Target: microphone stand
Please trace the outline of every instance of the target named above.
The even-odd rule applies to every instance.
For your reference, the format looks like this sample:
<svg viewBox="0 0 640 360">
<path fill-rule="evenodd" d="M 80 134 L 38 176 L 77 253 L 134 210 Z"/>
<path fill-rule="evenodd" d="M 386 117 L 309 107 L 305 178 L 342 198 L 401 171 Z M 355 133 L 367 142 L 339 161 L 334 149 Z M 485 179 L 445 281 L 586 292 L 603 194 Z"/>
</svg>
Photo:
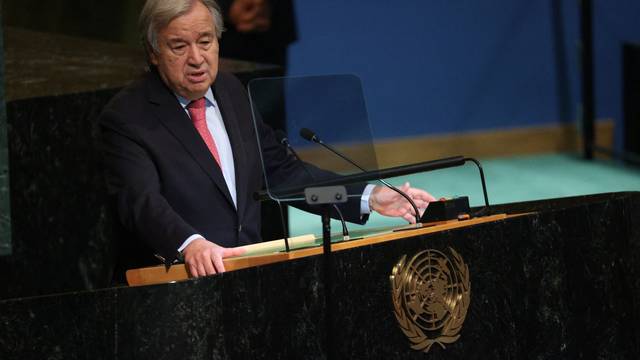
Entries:
<svg viewBox="0 0 640 360">
<path fill-rule="evenodd" d="M 315 181 L 317 180 L 315 177 L 307 167 L 305 163 L 299 156 L 295 150 L 291 145 L 284 131 L 280 130 L 275 130 L 275 134 L 281 144 L 285 146 L 290 152 L 293 157 L 300 162 L 300 164 L 309 177 Z M 350 239 L 349 232 L 343 215 L 340 209 L 336 204 L 332 204 L 332 206 L 341 221 L 343 237 L 345 241 Z M 289 252 L 288 244 L 285 242 L 287 246 L 287 252 Z M 280 202 L 277 203 L 280 205 Z"/>
<path fill-rule="evenodd" d="M 332 273 L 333 265 L 331 247 L 331 234 L 330 217 L 331 207 L 324 204 L 322 214 L 323 253 L 323 269 L 325 293 L 325 312 L 326 340 L 325 338 L 328 359 L 335 359 L 334 348 L 333 323 L 334 325 L 333 316 L 333 278 Z"/>
<path fill-rule="evenodd" d="M 334 311 L 333 290 L 333 260 L 331 248 L 331 227 L 330 223 L 332 206 L 336 206 L 336 204 L 346 202 L 348 198 L 345 186 L 327 186 L 325 187 L 313 187 L 305 188 L 305 199 L 308 204 L 314 206 L 320 205 L 322 209 L 321 213 L 322 223 L 323 253 L 323 263 L 325 302 L 325 324 L 326 328 L 325 337 L 325 341 L 328 359 L 335 359 L 334 337 L 333 326 Z"/>
<path fill-rule="evenodd" d="M 358 169 L 364 173 L 368 171 L 360 166 L 349 158 L 331 146 L 323 142 L 313 131 L 306 128 L 300 129 L 300 136 L 306 140 L 312 142 L 316 143 L 327 149 L 334 154 L 338 156 Z M 404 192 L 389 183 L 381 178 L 376 179 L 387 187 L 400 195 L 406 199 L 412 207 L 414 211 L 415 221 L 415 227 L 420 229 L 421 225 L 420 218 L 421 216 L 418 208 L 412 198 Z"/>
</svg>

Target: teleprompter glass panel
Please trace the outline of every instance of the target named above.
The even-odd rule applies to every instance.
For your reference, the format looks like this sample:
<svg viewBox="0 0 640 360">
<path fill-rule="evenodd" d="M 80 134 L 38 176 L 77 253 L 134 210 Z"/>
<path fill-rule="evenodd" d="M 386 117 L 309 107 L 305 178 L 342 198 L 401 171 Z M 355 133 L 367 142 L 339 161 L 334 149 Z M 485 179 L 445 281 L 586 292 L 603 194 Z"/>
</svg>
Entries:
<svg viewBox="0 0 640 360">
<path fill-rule="evenodd" d="M 288 176 L 283 176 L 282 171 L 272 171 L 269 156 L 274 155 L 263 151 L 263 165 L 268 195 L 274 199 L 284 199 L 293 196 L 289 190 L 309 186 L 330 179 L 335 179 L 362 171 L 348 161 L 318 143 L 320 141 L 347 157 L 361 167 L 369 171 L 378 169 L 360 78 L 353 75 L 326 75 L 317 76 L 254 79 L 248 86 L 259 141 L 264 151 L 264 146 L 270 139 L 264 138 L 263 123 L 281 124 L 285 132 L 276 137 L 286 137 L 293 151 L 289 151 L 289 156 L 294 152 L 305 162 L 304 169 L 297 168 L 289 169 Z M 316 142 L 308 140 L 315 135 Z"/>
</svg>

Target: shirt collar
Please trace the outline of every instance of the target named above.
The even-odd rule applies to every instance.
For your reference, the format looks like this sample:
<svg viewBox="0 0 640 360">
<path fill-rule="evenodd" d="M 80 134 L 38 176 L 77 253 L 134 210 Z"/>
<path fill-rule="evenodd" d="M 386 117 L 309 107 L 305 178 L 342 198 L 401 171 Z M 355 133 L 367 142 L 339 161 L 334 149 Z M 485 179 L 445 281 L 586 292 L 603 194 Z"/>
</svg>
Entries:
<svg viewBox="0 0 640 360">
<path fill-rule="evenodd" d="M 213 95 L 211 88 L 209 88 L 205 94 L 204 96 L 207 101 L 207 106 L 212 105 L 212 106 L 216 106 L 216 102 Z M 191 101 L 179 95 L 174 93 L 174 94 L 183 108 L 183 109 L 187 109 L 186 108 Z"/>
</svg>

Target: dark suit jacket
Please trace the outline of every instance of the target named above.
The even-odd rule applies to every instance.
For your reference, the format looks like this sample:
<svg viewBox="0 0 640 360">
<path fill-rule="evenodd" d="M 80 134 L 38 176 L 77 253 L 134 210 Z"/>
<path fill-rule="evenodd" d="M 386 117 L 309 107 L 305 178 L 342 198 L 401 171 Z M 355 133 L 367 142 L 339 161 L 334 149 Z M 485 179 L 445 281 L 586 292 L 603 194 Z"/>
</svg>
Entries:
<svg viewBox="0 0 640 360">
<path fill-rule="evenodd" d="M 152 255 L 159 254 L 168 261 L 175 259 L 178 247 L 191 235 L 197 233 L 222 246 L 231 247 L 260 242 L 260 203 L 252 198 L 253 193 L 262 188 L 264 178 L 259 153 L 262 152 L 270 181 L 286 184 L 303 184 L 313 180 L 300 162 L 295 160 L 276 140 L 271 129 L 259 122 L 258 132 L 254 127 L 247 95 L 241 83 L 230 74 L 219 73 L 212 89 L 222 115 L 232 148 L 235 166 L 237 201 L 236 210 L 219 167 L 187 115 L 174 95 L 155 71 L 151 71 L 139 81 L 124 89 L 111 100 L 101 115 L 100 123 L 108 189 L 114 200 L 119 221 L 126 231 L 120 246 L 120 265 L 124 268 L 147 265 L 154 262 Z M 359 212 L 359 199 L 355 198 L 342 208 L 346 218 L 355 222 L 362 222 Z M 315 177 L 325 177 L 320 171 Z M 260 138 L 260 146 L 257 140 L 256 132 Z"/>
</svg>

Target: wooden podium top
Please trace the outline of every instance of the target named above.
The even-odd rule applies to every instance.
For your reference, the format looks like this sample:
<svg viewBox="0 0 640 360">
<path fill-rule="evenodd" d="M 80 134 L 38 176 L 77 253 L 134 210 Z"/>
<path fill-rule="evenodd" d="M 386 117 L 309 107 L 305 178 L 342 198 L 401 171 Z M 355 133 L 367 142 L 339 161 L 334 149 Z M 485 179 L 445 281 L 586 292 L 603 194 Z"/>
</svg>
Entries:
<svg viewBox="0 0 640 360">
<path fill-rule="evenodd" d="M 305 257 L 318 255 L 323 253 L 321 239 L 317 239 L 312 235 L 305 235 L 289 239 L 291 252 L 284 252 L 284 243 L 283 239 L 244 246 L 247 251 L 246 255 L 238 257 L 227 258 L 223 260 L 226 271 L 232 271 L 257 266 L 281 262 Z M 368 235 L 352 240 L 333 242 L 331 248 L 333 252 L 374 244 L 464 227 L 491 222 L 520 215 L 497 214 L 465 220 L 453 220 L 444 222 L 423 224 L 421 228 L 414 228 L 410 226 L 395 228 L 376 229 L 368 231 Z M 164 265 L 127 270 L 126 275 L 127 281 L 130 286 L 138 286 L 173 282 L 188 279 L 189 275 L 186 266 L 182 264 L 176 264 L 167 269 Z"/>
</svg>

